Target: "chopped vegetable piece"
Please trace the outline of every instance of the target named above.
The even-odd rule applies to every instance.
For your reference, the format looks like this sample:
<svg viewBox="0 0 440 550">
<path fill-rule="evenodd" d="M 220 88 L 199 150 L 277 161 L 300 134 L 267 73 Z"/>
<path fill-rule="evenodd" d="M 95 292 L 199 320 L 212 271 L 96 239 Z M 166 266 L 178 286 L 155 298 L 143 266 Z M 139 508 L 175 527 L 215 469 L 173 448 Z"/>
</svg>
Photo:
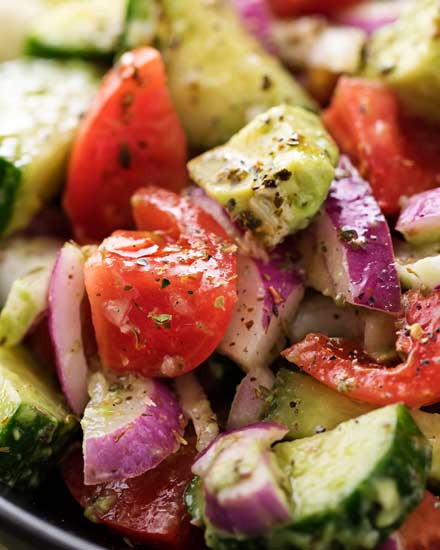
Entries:
<svg viewBox="0 0 440 550">
<path fill-rule="evenodd" d="M 81 306 L 85 293 L 84 276 L 83 272 L 86 255 L 84 251 L 74 243 L 66 243 L 58 254 L 49 287 L 49 325 L 51 338 L 55 353 L 57 370 L 60 383 L 69 405 L 78 416 L 82 414 L 88 399 L 87 392 L 87 381 L 88 367 L 84 351 L 82 332 Z"/>
<path fill-rule="evenodd" d="M 187 136 L 190 147 L 196 150 L 204 150 L 224 143 L 258 114 L 283 103 L 315 109 L 314 102 L 281 64 L 266 52 L 256 39 L 246 32 L 229 2 L 221 0 L 184 0 L 162 0 L 160 4 L 162 9 L 162 17 L 158 37 L 166 68 L 170 91 Z"/>
<path fill-rule="evenodd" d="M 281 473 L 278 466 L 271 456 L 270 447 L 274 442 L 282 439 L 286 431 L 284 426 L 271 422 L 266 422 L 222 434 L 199 456 L 193 466 L 192 471 L 201 478 L 205 498 L 204 513 L 209 524 L 222 532 L 240 537 L 251 537 L 265 534 L 289 521 L 290 509 L 286 491 L 280 487 Z"/>
<path fill-rule="evenodd" d="M 181 407 L 185 415 L 192 421 L 197 437 L 197 442 L 196 446 L 198 451 L 203 451 L 219 433 L 219 429 L 216 415 L 212 410 L 211 406 L 203 388 L 197 379 L 194 374 L 190 373 L 175 379 L 175 385 Z"/>
<path fill-rule="evenodd" d="M 283 368 L 278 372 L 273 390 L 266 399 L 264 419 L 281 423 L 289 427 L 289 432 L 286 436 L 287 439 L 298 439 L 311 436 L 317 433 L 323 433 L 333 429 L 342 422 L 358 417 L 374 409 L 373 405 L 352 400 L 348 396 L 327 387 L 310 376 Z M 440 482 L 440 415 L 412 409 L 411 415 L 421 431 L 428 440 L 432 447 L 432 460 L 429 481 L 436 488 Z"/>
<path fill-rule="evenodd" d="M 32 239 L 15 238 L 6 243 L 0 253 L 0 263 L 4 280 L 0 285 L 7 287 L 13 281 L 0 314 L 0 340 L 4 346 L 9 347 L 19 344 L 44 315 L 48 308 L 48 291 L 50 279 L 56 256 L 61 244 L 57 239 L 41 237 Z"/>
<path fill-rule="evenodd" d="M 157 31 L 157 27 L 159 20 L 159 7 L 157 2 L 149 0 L 127 0 L 126 5 L 125 20 L 123 34 L 121 40 L 121 50 L 128 50 L 144 46 L 149 46 L 153 44 Z"/>
<path fill-rule="evenodd" d="M 386 86 L 380 82 L 344 77 L 340 79 L 330 107 L 324 112 L 323 121 L 343 152 L 347 153 L 359 168 L 363 177 L 370 183 L 375 197 L 385 215 L 397 214 L 400 209 L 400 199 L 439 185 L 440 179 L 440 130 L 419 121 L 402 118 L 399 109 L 396 95 Z"/>
<path fill-rule="evenodd" d="M 202 544 L 197 535 L 197 530 L 191 527 L 183 500 L 184 492 L 192 477 L 191 469 L 196 453 L 194 443 L 190 440 L 188 445 L 182 446 L 178 452 L 172 455 L 156 468 L 142 475 L 124 482 L 115 481 L 93 486 L 85 486 L 83 480 L 83 467 L 80 447 L 73 448 L 62 463 L 63 476 L 73 496 L 85 509 L 85 516 L 96 522 L 102 523 L 114 531 L 136 542 L 175 548 L 203 548 Z"/>
<path fill-rule="evenodd" d="M 394 22 L 412 0 L 363 0 L 350 7 L 338 11 L 332 15 L 332 19 L 338 23 L 359 28 L 370 34 L 384 26 Z"/>
<path fill-rule="evenodd" d="M 440 241 L 440 189 L 438 188 L 412 196 L 402 210 L 395 228 L 402 233 L 407 241 L 415 245 L 434 243 Z"/>
<path fill-rule="evenodd" d="M 130 374 L 115 376 L 98 373 L 93 374 L 89 383 L 89 392 L 91 399 L 85 410 L 81 424 L 84 432 L 83 450 L 84 458 L 84 484 L 95 485 L 105 482 L 134 478 L 156 467 L 170 455 L 176 452 L 183 442 L 184 422 L 182 411 L 176 399 L 170 391 L 162 382 Z"/>
<path fill-rule="evenodd" d="M 215 148 L 189 162 L 190 177 L 214 199 L 227 209 L 233 220 L 239 223 L 244 230 L 249 230 L 264 246 L 273 247 L 290 234 L 306 227 L 323 202 L 334 175 L 334 169 L 339 155 L 333 141 L 323 128 L 316 115 L 300 108 L 282 105 L 257 116 L 254 120 L 230 139 L 224 146 Z"/>
<path fill-rule="evenodd" d="M 218 348 L 219 353 L 223 354 L 231 359 L 247 372 L 254 367 L 260 368 L 269 365 L 279 354 L 286 342 L 288 329 L 288 322 L 294 315 L 303 296 L 304 288 L 300 274 L 287 253 L 283 255 L 284 249 L 273 253 L 267 262 L 255 260 L 242 256 L 238 256 L 237 264 L 238 284 L 237 288 L 238 300 L 230 324 Z"/>
<path fill-rule="evenodd" d="M 10 486 L 16 485 L 35 488 L 44 478 L 69 439 L 75 431 L 77 424 L 73 416 L 69 414 L 61 396 L 45 372 L 38 367 L 27 351 L 19 347 L 7 349 L 0 347 L 0 449 L 0 481 Z"/>
<path fill-rule="evenodd" d="M 398 544 L 396 550 L 434 550 L 440 546 L 440 501 L 438 497 L 426 491 L 423 499 L 419 506 L 409 515 L 402 526 L 395 535 L 395 539 Z"/>
<path fill-rule="evenodd" d="M 438 32 L 438 22 L 440 15 L 440 6 L 437 0 L 418 0 L 417 3 L 409 2 L 408 9 L 404 10 L 396 22 L 374 33 L 367 50 L 365 74 L 375 78 L 381 78 L 396 91 L 407 110 L 413 114 L 423 116 L 430 120 L 440 122 L 440 78 L 437 71 L 432 69 L 440 63 L 440 38 Z"/>
<path fill-rule="evenodd" d="M 284 351 L 283 356 L 322 382 L 333 388 L 361 401 L 378 405 L 399 402 L 403 402 L 412 407 L 419 407 L 440 401 L 440 371 L 438 367 L 438 354 L 440 342 L 440 290 L 424 295 L 421 291 L 411 290 L 404 297 L 404 316 L 402 320 L 402 328 L 396 346 L 397 351 L 406 357 L 406 361 L 395 367 L 383 368 L 372 362 L 355 343 L 348 340 L 329 338 L 321 334 L 310 334 L 301 342 Z"/>
<path fill-rule="evenodd" d="M 122 23 L 125 0 L 68 0 L 54 5 L 44 10 L 42 14 L 38 16 L 30 27 L 25 46 L 25 52 L 29 55 L 45 57 L 61 57 L 108 58 L 116 51 L 122 28 Z"/>
<path fill-rule="evenodd" d="M 166 85 L 162 61 L 157 51 L 151 48 L 142 48 L 125 54 L 106 77 L 94 102 L 81 124 L 70 161 L 66 193 L 64 199 L 64 206 L 74 227 L 75 233 L 80 242 L 91 240 L 99 240 L 107 236 L 114 230 L 132 228 L 130 197 L 141 185 L 150 183 L 180 191 L 186 183 L 186 146 L 184 134 L 171 102 Z"/>
<path fill-rule="evenodd" d="M 176 377 L 197 367 L 213 352 L 226 331 L 236 300 L 236 249 L 216 221 L 185 198 L 181 198 L 171 192 L 156 188 L 144 188 L 133 197 L 134 216 L 141 231 L 136 232 L 118 231 L 105 241 L 86 263 L 85 278 L 101 358 L 105 366 L 120 371 L 136 371 L 148 376 Z"/>
<path fill-rule="evenodd" d="M 259 421 L 262 415 L 265 399 L 274 382 L 274 376 L 269 368 L 263 366 L 261 367 L 255 367 L 250 370 L 237 387 L 236 393 L 232 402 L 229 414 L 227 426 L 228 430 L 240 428 L 253 424 Z"/>
<path fill-rule="evenodd" d="M 311 437 L 277 445 L 275 451 L 279 463 L 285 474 L 289 476 L 295 505 L 292 524 L 284 531 L 279 532 L 278 547 L 274 541 L 268 548 L 291 548 L 287 541 L 297 542 L 299 548 L 310 548 L 315 541 L 320 541 L 323 548 L 336 547 L 349 550 L 353 548 L 372 549 L 403 523 L 405 517 L 422 501 L 430 459 L 430 446 L 419 430 L 405 407 L 400 404 L 382 408 L 341 424 L 334 430 Z"/>
<path fill-rule="evenodd" d="M 0 126 L 0 234 L 10 234 L 27 226 L 33 217 L 49 199 L 53 197 L 60 189 L 71 144 L 81 115 L 88 106 L 95 92 L 98 74 L 92 66 L 77 62 L 59 62 L 47 60 L 21 59 L 0 64 L 0 87 L 2 91 L 0 98 L 1 121 Z"/>
<path fill-rule="evenodd" d="M 314 278 L 315 288 L 330 295 L 339 302 L 347 302 L 352 304 L 390 313 L 398 313 L 400 309 L 400 288 L 389 227 L 372 194 L 370 186 L 362 179 L 346 157 L 342 157 L 328 197 L 317 220 L 313 235 L 316 241 L 317 254 L 322 254 L 326 269 L 324 273 L 329 274 L 333 288 L 327 288 L 327 277 L 318 282 L 318 273 Z M 307 246 L 311 235 L 307 235 Z"/>
</svg>

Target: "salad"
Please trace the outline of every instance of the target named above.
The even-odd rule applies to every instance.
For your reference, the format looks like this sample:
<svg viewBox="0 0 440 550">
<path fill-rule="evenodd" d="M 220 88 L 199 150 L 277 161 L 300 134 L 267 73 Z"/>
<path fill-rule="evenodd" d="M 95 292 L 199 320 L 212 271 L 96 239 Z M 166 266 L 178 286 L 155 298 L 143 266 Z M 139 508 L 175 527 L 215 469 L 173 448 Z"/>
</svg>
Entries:
<svg viewBox="0 0 440 550">
<path fill-rule="evenodd" d="M 102 524 L 132 547 L 165 549 L 262 550 L 440 550 L 440 310 L 440 0 L 23 0 L 23 9 L 2 1 L 0 10 L 0 486 L 30 493 L 59 472 L 89 521 Z"/>
</svg>

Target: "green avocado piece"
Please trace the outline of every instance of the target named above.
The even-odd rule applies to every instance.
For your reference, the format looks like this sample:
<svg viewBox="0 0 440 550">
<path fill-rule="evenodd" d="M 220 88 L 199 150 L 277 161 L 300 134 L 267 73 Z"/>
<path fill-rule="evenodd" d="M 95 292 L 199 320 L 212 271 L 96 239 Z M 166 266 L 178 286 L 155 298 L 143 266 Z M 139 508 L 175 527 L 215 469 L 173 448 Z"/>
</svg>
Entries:
<svg viewBox="0 0 440 550">
<path fill-rule="evenodd" d="M 227 0 L 160 0 L 163 24 L 158 34 L 159 46 L 163 54 L 167 72 L 168 83 L 176 108 L 184 127 L 191 147 L 197 150 L 204 150 L 223 143 L 258 114 L 273 106 L 284 103 L 316 109 L 315 103 L 276 59 L 264 51 L 262 47 L 242 26 Z"/>
<path fill-rule="evenodd" d="M 47 374 L 41 371 L 27 351 L 19 347 L 7 349 L 0 346 L 0 481 L 10 486 L 36 487 L 42 479 L 77 427 L 77 422 L 64 405 L 63 400 L 52 381 L 46 378 Z"/>
<path fill-rule="evenodd" d="M 80 117 L 87 108 L 97 88 L 98 73 L 92 66 L 77 62 L 60 62 L 40 59 L 36 60 L 20 59 L 0 64 L 0 234 L 6 235 L 25 227 L 44 203 L 58 191 L 62 183 L 68 154 Z"/>
<path fill-rule="evenodd" d="M 338 155 L 337 147 L 315 114 L 299 107 L 280 105 L 258 116 L 224 145 L 213 149 L 190 161 L 188 165 L 191 178 L 215 200 L 228 209 L 231 217 L 245 229 L 250 231 L 264 246 L 273 247 L 288 235 L 306 227 L 325 199 L 334 176 Z"/>
<path fill-rule="evenodd" d="M 385 81 L 397 92 L 406 108 L 414 114 L 425 117 L 429 120 L 440 121 L 440 2 L 436 0 L 419 0 L 410 4 L 396 22 L 375 32 L 370 42 L 367 55 L 366 75 L 372 77 L 380 77 Z"/>
</svg>

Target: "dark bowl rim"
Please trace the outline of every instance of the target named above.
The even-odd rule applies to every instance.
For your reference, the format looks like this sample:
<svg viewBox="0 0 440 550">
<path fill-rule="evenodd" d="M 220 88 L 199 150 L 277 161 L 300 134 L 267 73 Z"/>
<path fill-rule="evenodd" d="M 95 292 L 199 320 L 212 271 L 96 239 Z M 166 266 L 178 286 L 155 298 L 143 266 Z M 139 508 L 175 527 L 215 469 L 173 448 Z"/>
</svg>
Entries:
<svg viewBox="0 0 440 550">
<path fill-rule="evenodd" d="M 105 550 L 104 547 L 89 542 L 65 530 L 39 518 L 8 500 L 8 499 L 0 495 L 0 520 L 2 528 L 16 536 L 18 540 L 23 539 L 32 543 L 45 543 L 44 550 Z"/>
</svg>

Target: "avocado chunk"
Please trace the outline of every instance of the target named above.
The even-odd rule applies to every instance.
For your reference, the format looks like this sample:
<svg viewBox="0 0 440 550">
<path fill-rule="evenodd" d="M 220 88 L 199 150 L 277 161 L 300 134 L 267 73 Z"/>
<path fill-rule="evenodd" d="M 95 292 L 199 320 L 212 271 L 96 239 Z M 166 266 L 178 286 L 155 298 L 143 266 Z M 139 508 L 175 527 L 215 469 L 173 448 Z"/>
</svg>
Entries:
<svg viewBox="0 0 440 550">
<path fill-rule="evenodd" d="M 366 71 L 366 76 L 383 78 L 398 94 L 403 104 L 411 113 L 425 117 L 429 120 L 440 121 L 440 3 L 436 0 L 420 0 L 411 4 L 396 22 L 377 31 L 372 38 L 368 49 Z"/>
<path fill-rule="evenodd" d="M 79 62 L 59 62 L 41 59 L 37 60 L 21 59 L 0 64 L 0 234 L 6 235 L 25 227 L 42 205 L 58 191 L 63 181 L 65 167 L 72 140 L 81 115 L 87 108 L 96 90 L 98 73 L 93 67 Z"/>
<path fill-rule="evenodd" d="M 77 427 L 77 422 L 64 405 L 62 398 L 50 380 L 45 378 L 45 373 L 41 372 L 31 356 L 24 348 L 19 347 L 7 349 L 0 346 L 0 481 L 10 486 L 34 487 L 38 485 Z"/>
<path fill-rule="evenodd" d="M 173 100 L 186 132 L 190 146 L 196 150 L 204 150 L 223 143 L 258 114 L 273 106 L 284 103 L 315 109 L 316 105 L 277 60 L 264 51 L 262 47 L 242 26 L 236 14 L 226 0 L 160 0 L 163 24 L 159 33 L 159 47 L 164 57 L 169 85 Z"/>
<path fill-rule="evenodd" d="M 306 227 L 325 199 L 334 176 L 338 157 L 338 151 L 332 139 L 327 133 L 316 115 L 299 107 L 280 105 L 261 114 L 235 135 L 225 145 L 213 149 L 190 161 L 188 165 L 191 178 L 213 198 L 228 210 L 231 217 L 265 246 L 272 247 L 279 243 L 288 235 Z"/>
</svg>

